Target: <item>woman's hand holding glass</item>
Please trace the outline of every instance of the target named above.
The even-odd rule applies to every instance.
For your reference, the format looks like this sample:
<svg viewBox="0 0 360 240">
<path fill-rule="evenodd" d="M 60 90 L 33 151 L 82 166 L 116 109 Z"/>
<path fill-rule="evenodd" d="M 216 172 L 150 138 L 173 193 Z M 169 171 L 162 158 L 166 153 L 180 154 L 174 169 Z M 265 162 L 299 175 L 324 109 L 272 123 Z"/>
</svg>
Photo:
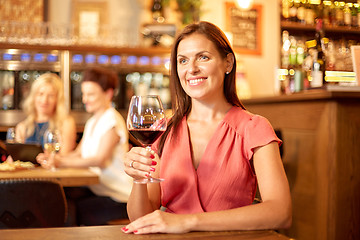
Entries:
<svg viewBox="0 0 360 240">
<path fill-rule="evenodd" d="M 167 128 L 167 122 L 163 106 L 159 96 L 155 95 L 149 95 L 145 96 L 133 96 L 130 103 L 127 119 L 127 127 L 131 135 L 141 143 L 146 149 L 135 149 L 129 153 L 128 161 L 125 164 L 128 170 L 130 168 L 130 177 L 134 171 L 146 171 L 150 169 L 144 179 L 139 179 L 135 178 L 135 183 L 150 183 L 163 181 L 163 179 L 155 178 L 151 176 L 155 169 L 152 165 L 156 165 L 156 161 L 150 160 L 155 158 L 154 152 L 151 150 L 151 146 L 156 140 Z M 139 155 L 131 155 L 134 151 Z M 148 163 L 147 167 L 143 166 Z"/>
<path fill-rule="evenodd" d="M 158 165 L 159 159 L 158 155 L 153 151 L 149 151 L 145 148 L 139 147 L 133 147 L 129 152 L 125 154 L 125 172 L 130 176 L 135 179 L 135 183 L 147 183 L 149 176 L 150 178 L 150 172 L 152 177 L 156 177 L 156 166 Z"/>
</svg>

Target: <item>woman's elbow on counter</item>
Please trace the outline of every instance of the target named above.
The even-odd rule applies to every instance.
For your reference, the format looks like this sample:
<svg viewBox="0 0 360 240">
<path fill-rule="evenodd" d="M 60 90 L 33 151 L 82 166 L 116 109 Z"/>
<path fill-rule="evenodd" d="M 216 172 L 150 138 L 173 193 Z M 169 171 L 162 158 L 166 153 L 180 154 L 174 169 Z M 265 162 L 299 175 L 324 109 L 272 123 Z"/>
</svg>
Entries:
<svg viewBox="0 0 360 240">
<path fill-rule="evenodd" d="M 292 223 L 292 209 L 293 208 L 289 207 L 283 211 L 279 220 L 279 229 L 286 229 L 291 227 Z"/>
</svg>

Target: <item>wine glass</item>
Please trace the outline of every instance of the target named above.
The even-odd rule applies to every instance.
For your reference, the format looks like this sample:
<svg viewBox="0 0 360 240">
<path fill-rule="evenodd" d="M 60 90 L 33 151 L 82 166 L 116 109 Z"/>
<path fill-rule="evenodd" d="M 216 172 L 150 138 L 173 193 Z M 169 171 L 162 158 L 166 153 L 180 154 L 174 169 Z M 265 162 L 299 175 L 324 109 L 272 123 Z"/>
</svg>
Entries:
<svg viewBox="0 0 360 240">
<path fill-rule="evenodd" d="M 59 131 L 55 130 L 51 130 L 49 129 L 45 131 L 44 136 L 44 151 L 50 155 L 50 158 L 54 159 L 56 152 L 57 154 L 60 150 L 60 135 Z M 52 166 L 51 170 L 54 171 L 56 170 L 54 166 Z"/>
<path fill-rule="evenodd" d="M 15 128 L 8 128 L 6 138 L 6 142 L 9 143 L 14 143 L 16 142 L 15 133 Z"/>
<path fill-rule="evenodd" d="M 162 133 L 166 130 L 167 126 L 166 116 L 165 115 L 163 106 L 159 96 L 155 95 L 149 95 L 145 96 L 133 96 L 131 99 L 127 119 L 127 127 L 131 135 L 141 143 L 149 151 L 151 151 L 151 146 Z M 136 183 L 147 183 L 160 182 L 165 179 L 152 178 L 150 174 L 147 179 L 141 179 L 133 181 Z"/>
</svg>

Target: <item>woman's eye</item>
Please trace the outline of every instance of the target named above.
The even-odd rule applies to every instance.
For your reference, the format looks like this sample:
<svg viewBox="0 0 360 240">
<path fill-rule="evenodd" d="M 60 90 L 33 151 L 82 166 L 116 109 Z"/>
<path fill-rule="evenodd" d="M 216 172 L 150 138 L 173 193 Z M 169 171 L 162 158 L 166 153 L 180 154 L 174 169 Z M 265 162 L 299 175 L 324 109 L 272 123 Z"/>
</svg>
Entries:
<svg viewBox="0 0 360 240">
<path fill-rule="evenodd" d="M 185 64 L 186 63 L 186 59 L 180 59 L 178 60 L 179 64 Z"/>
<path fill-rule="evenodd" d="M 202 56 L 199 56 L 199 60 L 206 60 L 210 58 L 204 55 L 200 55 Z"/>
</svg>

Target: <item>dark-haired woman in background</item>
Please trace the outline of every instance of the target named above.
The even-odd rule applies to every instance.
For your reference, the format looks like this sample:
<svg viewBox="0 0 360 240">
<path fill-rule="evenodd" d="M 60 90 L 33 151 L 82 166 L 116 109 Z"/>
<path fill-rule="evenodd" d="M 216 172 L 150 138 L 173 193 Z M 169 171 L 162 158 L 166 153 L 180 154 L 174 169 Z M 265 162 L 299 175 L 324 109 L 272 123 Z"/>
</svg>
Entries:
<svg viewBox="0 0 360 240">
<path fill-rule="evenodd" d="M 206 22 L 188 25 L 176 39 L 173 47 L 171 59 L 171 89 L 174 100 L 172 106 L 174 114 L 170 120 L 168 129 L 153 147 L 154 153 L 139 147 L 132 148 L 125 158 L 125 171 L 136 180 L 150 175 L 166 179 L 159 184 L 133 184 L 127 208 L 131 223 L 122 229 L 126 233 L 144 234 L 157 232 L 170 233 L 183 233 L 191 231 L 207 231 L 286 228 L 291 225 L 291 200 L 288 183 L 279 152 L 281 140 L 277 138 L 271 125 L 265 118 L 246 111 L 236 95 L 235 82 L 236 64 L 235 55 L 223 32 L 213 24 Z M 263 201 L 257 204 L 252 204 L 255 196 L 257 184 Z"/>
<path fill-rule="evenodd" d="M 75 151 L 65 155 L 56 155 L 54 159 L 47 161 L 48 157 L 44 153 L 38 156 L 37 160 L 44 168 L 59 167 L 79 167 L 77 168 L 91 167 L 99 173 L 100 180 L 100 184 L 88 186 L 91 191 L 77 191 L 81 198 L 77 196 L 77 225 L 100 225 L 107 224 L 108 221 L 121 218 L 127 218 L 126 205 L 131 188 L 131 178 L 125 174 L 123 167 L 123 161 L 124 155 L 128 150 L 128 134 L 126 129 L 125 122 L 120 113 L 111 106 L 114 90 L 118 83 L 118 78 L 116 74 L 108 69 L 100 68 L 92 68 L 85 71 L 83 77 L 81 85 L 82 98 L 86 111 L 93 115 L 85 124 L 83 136 Z M 68 196 L 75 194 L 69 194 L 71 189 L 68 189 Z"/>
</svg>

